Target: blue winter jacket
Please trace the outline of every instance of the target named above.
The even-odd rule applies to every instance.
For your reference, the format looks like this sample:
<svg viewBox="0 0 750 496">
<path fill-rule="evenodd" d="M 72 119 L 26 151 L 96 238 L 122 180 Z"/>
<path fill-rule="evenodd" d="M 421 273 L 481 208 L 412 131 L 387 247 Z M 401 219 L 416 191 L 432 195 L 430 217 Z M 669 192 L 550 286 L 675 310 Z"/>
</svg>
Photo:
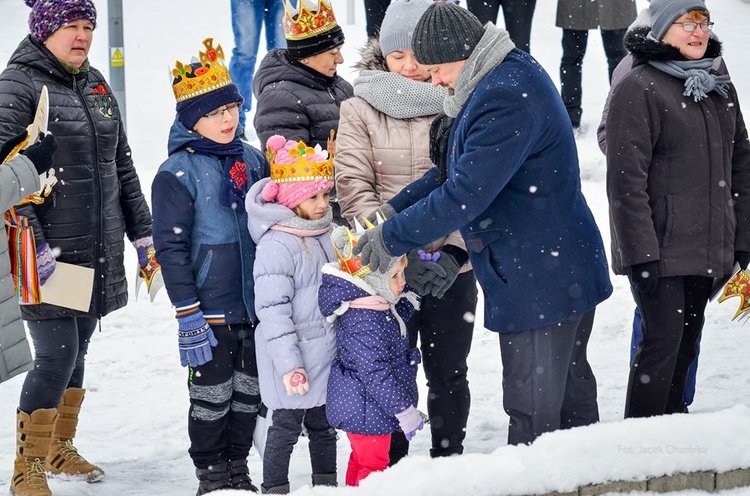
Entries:
<svg viewBox="0 0 750 496">
<path fill-rule="evenodd" d="M 196 134 L 190 131 L 177 119 L 171 128 L 168 146 L 169 157 L 160 167 L 152 184 L 153 234 L 156 257 L 161 266 L 166 288 L 173 306 L 182 307 L 199 301 L 202 310 L 208 322 L 218 324 L 255 323 L 253 267 L 255 252 L 255 245 L 247 228 L 247 215 L 242 205 L 232 209 L 219 203 L 220 183 L 223 177 L 222 164 L 218 158 L 185 150 L 186 143 L 196 138 Z M 268 166 L 263 153 L 245 144 L 244 159 L 246 164 L 249 185 L 269 175 Z"/>
<path fill-rule="evenodd" d="M 391 254 L 401 255 L 459 228 L 465 240 L 475 274 L 485 294 L 485 325 L 491 330 L 509 333 L 545 327 L 587 313 L 612 293 L 601 235 L 581 191 L 577 150 L 568 117 L 555 86 L 541 66 L 528 54 L 514 48 L 501 63 L 479 82 L 457 115 L 449 140 L 447 181 L 438 187 L 435 168 L 391 202 L 396 210 L 407 209 L 385 222 L 382 237 Z"/>
<path fill-rule="evenodd" d="M 327 317 L 336 317 L 335 324 L 338 354 L 332 363 L 328 383 L 326 411 L 330 425 L 347 432 L 369 435 L 380 435 L 389 434 L 399 430 L 399 425 L 396 415 L 410 406 L 417 408 L 418 394 L 416 379 L 417 367 L 421 360 L 418 349 L 409 347 L 408 338 L 402 337 L 398 322 L 390 310 L 382 311 L 358 308 L 347 308 L 347 302 L 376 293 L 362 280 L 338 270 L 338 262 L 323 266 L 323 277 L 319 295 L 320 311 Z M 413 314 L 414 305 L 403 296 L 394 308 L 405 323 Z"/>
</svg>

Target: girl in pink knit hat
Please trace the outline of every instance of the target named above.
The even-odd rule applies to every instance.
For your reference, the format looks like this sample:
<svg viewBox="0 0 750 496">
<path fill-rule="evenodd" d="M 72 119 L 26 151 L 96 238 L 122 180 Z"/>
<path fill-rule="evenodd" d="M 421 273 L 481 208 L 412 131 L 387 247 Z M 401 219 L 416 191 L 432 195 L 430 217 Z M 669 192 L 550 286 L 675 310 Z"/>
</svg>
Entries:
<svg viewBox="0 0 750 496">
<path fill-rule="evenodd" d="M 322 278 L 321 266 L 336 259 L 328 234 L 332 229 L 332 210 L 329 204 L 329 192 L 333 186 L 333 158 L 318 145 L 314 149 L 299 141 L 286 140 L 283 136 L 275 135 L 267 140 L 266 154 L 271 170 L 271 177 L 255 183 L 248 192 L 245 202 L 250 233 L 257 245 L 253 271 L 255 283 L 255 307 L 259 322 L 256 328 L 255 342 L 261 397 L 268 408 L 272 429 L 268 429 L 264 453 L 262 493 L 282 494 L 290 492 L 288 475 L 291 453 L 304 425 L 309 435 L 313 485 L 337 486 L 336 461 L 336 432 L 327 422 L 325 406 L 328 376 L 336 348 L 334 328 L 319 311 L 317 294 Z"/>
</svg>

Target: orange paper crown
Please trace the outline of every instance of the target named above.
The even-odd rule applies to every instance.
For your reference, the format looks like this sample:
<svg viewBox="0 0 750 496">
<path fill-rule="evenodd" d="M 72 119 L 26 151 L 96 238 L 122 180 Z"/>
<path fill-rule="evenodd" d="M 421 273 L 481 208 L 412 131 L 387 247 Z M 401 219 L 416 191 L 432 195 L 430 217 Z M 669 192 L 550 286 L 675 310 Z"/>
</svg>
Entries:
<svg viewBox="0 0 750 496">
<path fill-rule="evenodd" d="M 173 79 L 172 87 L 177 102 L 181 102 L 218 89 L 232 83 L 228 69 L 225 64 L 225 57 L 221 45 L 213 47 L 213 38 L 206 38 L 203 42 L 206 51 L 199 52 L 199 60 L 194 59 L 188 64 L 184 64 L 179 61 L 175 62 L 175 67 L 172 71 Z"/>
<path fill-rule="evenodd" d="M 292 163 L 276 163 L 277 152 L 267 145 L 266 150 L 266 157 L 270 165 L 270 176 L 273 181 L 277 183 L 284 183 L 300 181 L 313 181 L 320 178 L 330 181 L 334 181 L 333 155 L 328 152 L 326 161 L 313 161 L 309 160 L 316 154 L 316 149 L 308 146 L 300 139 L 295 147 L 289 150 L 289 155 L 296 160 Z M 322 151 L 318 145 L 317 149 L 318 155 Z"/>
<path fill-rule="evenodd" d="M 347 245 L 343 251 L 349 255 L 344 256 L 334 242 L 334 248 L 341 270 L 350 274 L 356 277 L 362 278 L 371 273 L 370 266 L 362 266 L 361 255 L 353 257 L 353 249 L 357 244 L 359 237 L 363 234 L 365 230 L 375 226 L 366 219 L 364 219 L 365 227 L 364 229 L 355 217 L 354 222 L 355 231 L 354 233 L 348 228 L 344 228 L 347 238 Z M 376 216 L 378 224 L 384 221 L 378 212 Z"/>
<path fill-rule="evenodd" d="M 317 6 L 314 0 L 298 0 L 298 8 L 292 6 L 289 0 L 284 0 L 284 7 L 285 13 L 283 19 L 283 27 L 286 39 L 294 41 L 300 40 L 315 36 L 333 29 L 337 24 L 332 8 L 329 2 L 325 0 L 317 0 Z"/>
</svg>

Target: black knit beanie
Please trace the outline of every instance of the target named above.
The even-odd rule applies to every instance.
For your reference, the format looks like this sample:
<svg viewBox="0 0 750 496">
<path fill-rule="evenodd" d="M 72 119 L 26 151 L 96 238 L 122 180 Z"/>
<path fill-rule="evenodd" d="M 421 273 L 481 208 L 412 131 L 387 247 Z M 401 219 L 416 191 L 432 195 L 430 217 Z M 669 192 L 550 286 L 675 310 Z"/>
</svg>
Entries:
<svg viewBox="0 0 750 496">
<path fill-rule="evenodd" d="M 484 29 L 479 19 L 467 10 L 451 2 L 439 2 L 430 6 L 421 17 L 414 30 L 412 41 L 412 47 L 416 59 L 420 64 L 431 65 L 453 62 L 468 59 L 484 33 Z"/>
</svg>

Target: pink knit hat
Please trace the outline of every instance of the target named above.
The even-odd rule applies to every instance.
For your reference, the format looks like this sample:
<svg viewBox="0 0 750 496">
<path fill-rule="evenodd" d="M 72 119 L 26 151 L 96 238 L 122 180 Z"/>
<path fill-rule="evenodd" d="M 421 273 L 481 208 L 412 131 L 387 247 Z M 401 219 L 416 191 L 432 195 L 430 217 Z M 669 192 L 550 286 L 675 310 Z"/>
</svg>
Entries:
<svg viewBox="0 0 750 496">
<path fill-rule="evenodd" d="M 334 186 L 333 165 L 332 157 L 318 145 L 314 148 L 309 147 L 302 141 L 287 140 L 283 136 L 273 135 L 266 142 L 266 155 L 270 165 L 271 173 L 271 181 L 262 189 L 262 198 L 268 202 L 275 201 L 291 209 L 322 191 L 328 191 Z"/>
</svg>

